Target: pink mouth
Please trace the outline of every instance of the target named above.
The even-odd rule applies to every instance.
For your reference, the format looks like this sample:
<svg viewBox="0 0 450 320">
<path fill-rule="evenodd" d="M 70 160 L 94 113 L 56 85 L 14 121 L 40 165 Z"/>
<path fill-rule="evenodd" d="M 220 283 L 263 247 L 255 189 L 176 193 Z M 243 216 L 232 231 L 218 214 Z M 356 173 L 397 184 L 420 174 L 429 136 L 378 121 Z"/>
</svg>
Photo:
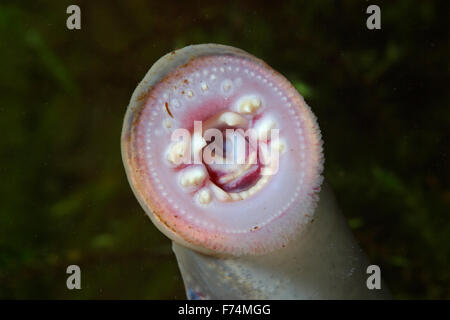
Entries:
<svg viewBox="0 0 450 320">
<path fill-rule="evenodd" d="M 152 71 L 148 74 L 141 85 L 141 96 L 133 95 L 125 121 L 122 142 L 123 156 L 129 180 L 138 199 L 155 224 L 171 238 L 197 250 L 210 253 L 238 255 L 247 254 L 262 254 L 285 246 L 312 217 L 322 179 L 321 174 L 323 163 L 320 133 L 314 116 L 300 95 L 287 80 L 260 60 L 240 50 L 223 46 L 205 45 L 209 48 L 203 52 L 199 46 L 187 47 L 164 59 L 167 66 L 162 76 L 152 83 Z M 203 126 L 221 130 L 230 129 L 254 129 L 259 134 L 266 134 L 271 129 L 278 129 L 281 142 L 259 139 L 261 145 L 277 149 L 279 153 L 278 169 L 264 175 L 261 171 L 270 169 L 262 160 L 261 150 L 246 140 L 247 150 L 243 158 L 255 157 L 253 164 L 212 164 L 203 162 L 195 164 L 179 164 L 172 161 L 188 147 L 183 144 L 176 145 L 171 138 L 174 131 L 181 128 L 194 132 L 194 121 L 202 121 Z M 191 146 L 196 152 L 205 153 L 211 141 L 198 143 L 193 140 Z M 234 144 L 226 144 L 222 154 L 216 150 L 215 156 L 221 156 L 233 150 Z M 190 53 L 190 59 L 186 59 L 186 53 Z"/>
</svg>

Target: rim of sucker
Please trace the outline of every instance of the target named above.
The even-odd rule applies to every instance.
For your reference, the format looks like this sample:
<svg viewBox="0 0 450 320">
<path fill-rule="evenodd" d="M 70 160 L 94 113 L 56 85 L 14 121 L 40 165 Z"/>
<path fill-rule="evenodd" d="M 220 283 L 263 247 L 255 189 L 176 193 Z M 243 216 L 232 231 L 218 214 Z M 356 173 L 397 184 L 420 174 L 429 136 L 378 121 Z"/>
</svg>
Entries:
<svg viewBox="0 0 450 320">
<path fill-rule="evenodd" d="M 202 44 L 189 46 L 171 52 L 159 59 L 150 69 L 134 91 L 127 109 L 122 130 L 121 143 L 122 157 L 128 180 L 137 199 L 144 210 L 158 229 L 171 239 L 187 247 L 210 255 L 223 256 L 258 255 L 267 253 L 286 246 L 288 242 L 292 241 L 312 219 L 318 200 L 318 195 L 322 181 L 323 162 L 322 143 L 320 131 L 316 118 L 301 96 L 287 79 L 263 61 L 240 49 L 228 46 L 216 44 Z M 273 239 L 268 239 L 263 247 L 260 243 L 256 247 L 248 246 L 244 249 L 237 250 L 233 248 L 208 245 L 194 239 L 187 239 L 179 234 L 177 227 L 169 224 L 164 218 L 165 201 L 158 201 L 158 197 L 152 198 L 151 190 L 141 188 L 141 177 L 135 158 L 137 150 L 133 149 L 134 129 L 145 106 L 148 98 L 156 84 L 157 84 L 181 66 L 188 64 L 191 60 L 206 56 L 216 56 L 218 55 L 229 55 L 248 59 L 266 69 L 270 70 L 278 81 L 282 81 L 296 96 L 298 106 L 305 113 L 310 131 L 310 138 L 315 140 L 312 150 L 316 153 L 311 155 L 315 160 L 315 167 L 309 169 L 313 170 L 313 179 L 311 186 L 309 203 L 305 204 L 308 212 L 298 213 L 296 218 L 291 215 L 290 220 L 295 220 L 291 223 L 284 223 L 285 227 L 284 233 L 279 230 L 272 235 Z M 253 233 L 255 241 L 259 240 L 256 235 L 262 230 Z"/>
</svg>

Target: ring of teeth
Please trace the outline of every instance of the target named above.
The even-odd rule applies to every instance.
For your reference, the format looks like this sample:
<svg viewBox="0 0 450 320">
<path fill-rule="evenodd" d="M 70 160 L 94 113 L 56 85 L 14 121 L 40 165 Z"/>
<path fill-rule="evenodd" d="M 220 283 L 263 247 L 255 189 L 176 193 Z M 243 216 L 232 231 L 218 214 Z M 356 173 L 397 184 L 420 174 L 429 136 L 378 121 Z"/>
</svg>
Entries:
<svg viewBox="0 0 450 320">
<path fill-rule="evenodd" d="M 206 170 L 202 167 L 200 166 L 196 166 L 194 167 L 190 167 L 184 170 L 181 175 L 180 180 L 181 185 L 184 187 L 197 187 L 201 185 L 203 183 L 207 176 Z"/>
<path fill-rule="evenodd" d="M 197 199 L 200 204 L 206 204 L 210 203 L 212 199 L 211 195 L 211 191 L 209 189 L 205 188 L 198 191 L 197 195 Z"/>
<path fill-rule="evenodd" d="M 184 141 L 180 141 L 171 145 L 167 153 L 167 160 L 173 165 L 179 165 L 184 157 L 186 156 L 188 148 L 188 146 Z"/>
<path fill-rule="evenodd" d="M 176 168 L 180 166 L 182 160 L 186 158 L 190 150 L 192 154 L 187 157 L 201 157 L 202 149 L 209 144 L 202 135 L 207 129 L 245 129 L 251 125 L 259 145 L 257 150 L 251 149 L 244 164 L 221 165 L 226 162 L 221 149 L 214 153 L 214 160 L 221 166 L 220 171 L 224 173 L 216 179 L 222 185 L 235 181 L 246 174 L 257 162 L 258 154 L 262 161 L 260 175 L 255 183 L 246 189 L 236 192 L 227 192 L 212 181 L 204 164 L 189 165 L 180 171 L 180 184 L 186 191 L 194 193 L 194 198 L 199 205 L 208 205 L 214 198 L 222 202 L 243 200 L 257 193 L 268 183 L 272 174 L 276 173 L 277 162 L 270 157 L 275 153 L 278 157 L 286 148 L 286 142 L 282 139 L 270 140 L 270 131 L 278 127 L 276 120 L 271 116 L 267 114 L 253 121 L 248 118 L 254 116 L 263 105 L 261 99 L 256 95 L 245 95 L 237 100 L 232 111 L 222 112 L 210 118 L 203 123 L 199 130 L 195 130 L 188 141 L 179 141 L 169 146 L 167 153 L 167 160 Z M 200 88 L 205 91 L 209 88 L 204 82 Z M 228 83 L 224 83 L 222 88 L 229 91 Z M 214 164 L 209 167 L 215 169 Z"/>
<path fill-rule="evenodd" d="M 206 131 L 207 129 L 214 128 L 218 128 L 226 126 L 231 127 L 241 128 L 245 128 L 248 124 L 248 120 L 239 114 L 234 112 L 230 112 L 228 111 L 226 112 L 220 113 L 220 114 L 212 118 L 205 122 L 203 129 Z"/>
</svg>

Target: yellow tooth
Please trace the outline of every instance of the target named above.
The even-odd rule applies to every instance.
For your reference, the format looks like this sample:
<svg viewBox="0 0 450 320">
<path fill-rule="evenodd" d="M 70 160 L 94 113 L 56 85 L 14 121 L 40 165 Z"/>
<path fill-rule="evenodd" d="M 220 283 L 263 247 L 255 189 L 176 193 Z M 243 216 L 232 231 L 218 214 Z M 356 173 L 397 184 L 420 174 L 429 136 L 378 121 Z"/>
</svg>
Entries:
<svg viewBox="0 0 450 320">
<path fill-rule="evenodd" d="M 238 100 L 237 104 L 237 108 L 238 112 L 245 114 L 250 114 L 254 113 L 260 108 L 262 104 L 261 99 L 256 96 L 250 95 L 251 96 L 246 96 Z"/>
<path fill-rule="evenodd" d="M 211 199 L 211 194 L 210 190 L 206 189 L 201 189 L 197 194 L 197 199 L 200 204 L 207 204 L 211 202 L 212 198 Z"/>
<path fill-rule="evenodd" d="M 200 133 L 194 132 L 193 136 L 192 134 L 191 144 L 192 152 L 194 156 L 194 157 L 198 156 L 200 151 L 207 145 L 206 141 L 202 136 Z"/>
<path fill-rule="evenodd" d="M 229 193 L 229 195 L 232 199 L 233 200 L 235 201 L 242 200 L 242 199 L 239 193 Z"/>
<path fill-rule="evenodd" d="M 167 154 L 167 160 L 174 165 L 179 165 L 186 154 L 188 146 L 188 144 L 182 141 L 181 141 L 174 143 L 170 148 Z"/>
<path fill-rule="evenodd" d="M 230 126 L 241 126 L 247 124 L 247 120 L 238 114 L 233 112 L 224 112 L 219 119 L 219 121 L 224 123 Z"/>
<path fill-rule="evenodd" d="M 276 128 L 276 123 L 273 118 L 268 117 L 266 117 L 256 122 L 254 129 L 255 129 L 258 139 L 259 140 L 266 141 L 269 139 L 270 133 L 271 130 Z"/>
<path fill-rule="evenodd" d="M 249 191 L 252 189 L 250 187 L 250 189 L 245 191 L 239 192 L 239 194 L 241 198 L 241 199 L 245 199 L 249 197 L 250 195 Z"/>
<path fill-rule="evenodd" d="M 181 177 L 180 181 L 182 186 L 184 187 L 188 187 L 199 186 L 202 184 L 206 177 L 206 173 L 204 168 L 198 166 L 196 167 L 192 167 L 185 170 L 184 171 L 181 175 Z"/>
<path fill-rule="evenodd" d="M 221 201 L 228 201 L 232 200 L 229 194 L 217 186 L 215 184 L 211 183 L 210 188 L 211 190 L 214 194 L 217 199 Z"/>
</svg>

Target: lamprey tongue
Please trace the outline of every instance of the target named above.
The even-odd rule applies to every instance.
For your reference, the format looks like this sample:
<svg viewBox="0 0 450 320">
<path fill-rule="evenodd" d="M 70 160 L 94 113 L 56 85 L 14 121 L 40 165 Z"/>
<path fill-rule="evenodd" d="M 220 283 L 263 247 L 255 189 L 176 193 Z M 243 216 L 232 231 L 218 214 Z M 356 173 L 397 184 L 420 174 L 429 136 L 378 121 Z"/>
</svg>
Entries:
<svg viewBox="0 0 450 320">
<path fill-rule="evenodd" d="M 191 46 L 170 53 L 155 63 L 134 92 L 126 114 L 122 136 L 122 155 L 130 184 L 144 209 L 161 231 L 180 244 L 204 253 L 235 256 L 266 253 L 285 246 L 311 220 L 320 189 L 323 163 L 321 135 L 315 117 L 298 92 L 285 78 L 259 59 L 239 49 L 214 44 Z"/>
</svg>

